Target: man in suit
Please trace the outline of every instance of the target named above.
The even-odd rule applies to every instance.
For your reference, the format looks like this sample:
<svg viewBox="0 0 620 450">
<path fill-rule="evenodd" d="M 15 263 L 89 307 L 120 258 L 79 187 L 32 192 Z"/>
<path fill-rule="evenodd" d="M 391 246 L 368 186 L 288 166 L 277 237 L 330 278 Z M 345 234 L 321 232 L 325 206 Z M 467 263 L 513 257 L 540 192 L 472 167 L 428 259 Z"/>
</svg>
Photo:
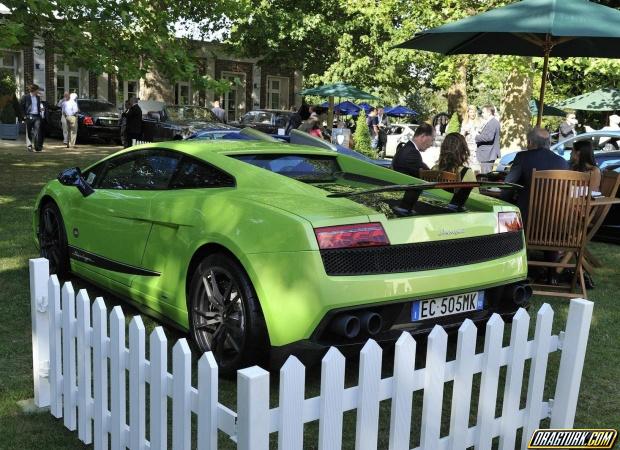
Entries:
<svg viewBox="0 0 620 450">
<path fill-rule="evenodd" d="M 125 148 L 132 146 L 134 139 L 138 140 L 142 140 L 142 111 L 138 103 L 139 99 L 136 97 L 132 97 L 129 101 L 131 107 L 127 110 L 126 117 L 126 127 L 125 131 L 126 135 L 125 144 L 124 143 Z"/>
<path fill-rule="evenodd" d="M 520 208 L 524 223 L 527 224 L 528 211 L 530 194 L 530 187 L 532 178 L 533 170 L 569 170 L 568 162 L 554 152 L 550 150 L 550 136 L 547 130 L 540 128 L 534 128 L 527 134 L 527 150 L 517 153 L 512 165 L 510 171 L 505 180 L 506 182 L 520 184 L 524 188 L 518 191 L 508 190 L 504 190 L 503 199 L 514 203 Z"/>
<path fill-rule="evenodd" d="M 422 159 L 421 153 L 428 149 L 433 144 L 435 137 L 435 130 L 429 123 L 423 123 L 416 128 L 413 138 L 404 145 L 399 146 L 392 161 L 392 168 L 397 171 L 419 178 L 419 169 L 429 170 L 429 169 Z"/>
<path fill-rule="evenodd" d="M 387 141 L 387 136 L 388 128 L 390 124 L 388 116 L 386 115 L 383 107 L 378 107 L 377 111 L 378 133 L 378 151 L 381 158 L 384 154 Z"/>
<path fill-rule="evenodd" d="M 33 145 L 34 147 L 34 151 L 38 152 L 42 151 L 43 137 L 42 120 L 44 116 L 44 107 L 39 92 L 39 85 L 33 84 L 29 86 L 29 93 L 25 94 L 21 99 L 20 104 L 26 124 L 27 138 L 27 151 L 33 151 Z"/>
<path fill-rule="evenodd" d="M 476 135 L 475 140 L 477 146 L 476 155 L 481 167 L 480 173 L 484 174 L 490 172 L 496 159 L 500 156 L 500 124 L 495 115 L 495 108 L 491 105 L 487 105 L 482 108 L 482 117 L 485 122 L 485 124 L 478 135 Z"/>
</svg>

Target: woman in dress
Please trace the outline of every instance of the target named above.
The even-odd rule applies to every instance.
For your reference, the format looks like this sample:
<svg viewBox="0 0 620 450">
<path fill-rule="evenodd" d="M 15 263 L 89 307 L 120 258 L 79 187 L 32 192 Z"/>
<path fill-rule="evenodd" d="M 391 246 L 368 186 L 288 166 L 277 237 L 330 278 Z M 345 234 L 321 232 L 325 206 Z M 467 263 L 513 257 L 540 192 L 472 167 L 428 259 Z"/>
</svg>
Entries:
<svg viewBox="0 0 620 450">
<path fill-rule="evenodd" d="M 600 191 L 601 172 L 596 163 L 594 156 L 593 146 L 591 140 L 583 140 L 574 142 L 570 160 L 570 164 L 571 170 L 581 172 L 589 172 L 591 176 L 590 181 L 590 191 Z"/>
<path fill-rule="evenodd" d="M 467 112 L 467 114 L 462 123 L 460 132 L 465 138 L 470 151 L 470 159 L 468 163 L 470 167 L 477 167 L 478 163 L 475 151 L 477 147 L 475 140 L 476 135 L 477 135 L 482 127 L 482 122 L 478 115 L 478 111 L 476 105 L 469 105 Z"/>
</svg>

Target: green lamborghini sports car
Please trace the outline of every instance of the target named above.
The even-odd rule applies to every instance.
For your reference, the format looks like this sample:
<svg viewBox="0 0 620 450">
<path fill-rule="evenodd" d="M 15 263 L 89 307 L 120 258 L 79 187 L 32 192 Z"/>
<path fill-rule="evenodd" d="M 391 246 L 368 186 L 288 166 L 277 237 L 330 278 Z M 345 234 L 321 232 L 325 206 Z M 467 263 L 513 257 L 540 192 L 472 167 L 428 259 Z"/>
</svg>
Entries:
<svg viewBox="0 0 620 450">
<path fill-rule="evenodd" d="M 512 205 L 471 192 L 480 183 L 433 184 L 332 151 L 282 143 L 222 140 L 165 142 L 142 145 L 116 153 L 83 170 L 67 169 L 43 188 L 35 203 L 34 228 L 41 255 L 49 259 L 51 270 L 61 276 L 71 272 L 129 300 L 147 312 L 187 330 L 199 351 L 213 350 L 223 372 L 293 353 L 308 361 L 330 346 L 358 346 L 370 337 L 381 343 L 391 343 L 405 330 L 414 334 L 428 333 L 434 324 L 457 328 L 466 317 L 481 323 L 496 312 L 508 318 L 528 302 L 532 290 L 526 285 L 527 266 L 520 212 Z"/>
</svg>

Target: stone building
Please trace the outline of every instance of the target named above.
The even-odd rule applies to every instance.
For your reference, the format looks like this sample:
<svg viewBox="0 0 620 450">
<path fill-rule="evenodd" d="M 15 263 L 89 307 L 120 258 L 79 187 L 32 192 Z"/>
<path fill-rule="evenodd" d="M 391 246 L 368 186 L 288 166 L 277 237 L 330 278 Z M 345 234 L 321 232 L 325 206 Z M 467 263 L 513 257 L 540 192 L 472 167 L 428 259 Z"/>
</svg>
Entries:
<svg viewBox="0 0 620 450">
<path fill-rule="evenodd" d="M 195 90 L 190 81 L 171 83 L 155 71 L 149 73 L 142 79 L 121 79 L 112 74 L 96 74 L 83 67 L 74 67 L 68 64 L 41 41 L 35 40 L 33 46 L 15 50 L 0 50 L 0 68 L 13 69 L 18 83 L 18 95 L 22 95 L 28 85 L 34 82 L 44 89 L 42 94 L 49 103 L 58 101 L 65 90 L 78 93 L 79 97 L 103 99 L 119 106 L 133 95 L 145 100 L 159 100 L 169 104 L 210 106 L 215 97 L 214 92 Z M 238 58 L 227 55 L 225 45 L 213 43 L 199 43 L 196 57 L 203 72 L 218 80 L 233 80 L 233 88 L 226 94 L 219 96 L 222 108 L 227 112 L 228 120 L 238 119 L 245 112 L 258 108 L 285 109 L 302 104 L 298 93 L 301 89 L 303 77 L 298 70 L 284 70 L 261 64 L 260 58 Z"/>
</svg>

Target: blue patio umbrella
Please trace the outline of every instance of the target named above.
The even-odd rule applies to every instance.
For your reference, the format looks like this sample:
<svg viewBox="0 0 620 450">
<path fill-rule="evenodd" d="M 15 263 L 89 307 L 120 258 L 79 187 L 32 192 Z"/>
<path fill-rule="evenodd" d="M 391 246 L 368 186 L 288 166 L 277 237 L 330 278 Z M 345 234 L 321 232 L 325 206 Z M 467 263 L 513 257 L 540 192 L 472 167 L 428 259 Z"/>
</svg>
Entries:
<svg viewBox="0 0 620 450">
<path fill-rule="evenodd" d="M 338 114 L 345 115 L 357 115 L 359 112 L 361 108 L 357 105 L 352 102 L 348 101 L 345 101 L 335 105 L 335 110 Z"/>
<path fill-rule="evenodd" d="M 397 105 L 389 108 L 385 108 L 385 111 L 388 116 L 396 116 L 413 115 L 417 115 L 419 114 L 415 111 L 405 106 L 401 105 Z"/>
<path fill-rule="evenodd" d="M 363 103 L 359 103 L 358 106 L 366 112 L 366 114 L 368 114 L 372 107 L 371 105 L 365 102 L 361 102 Z"/>
</svg>

